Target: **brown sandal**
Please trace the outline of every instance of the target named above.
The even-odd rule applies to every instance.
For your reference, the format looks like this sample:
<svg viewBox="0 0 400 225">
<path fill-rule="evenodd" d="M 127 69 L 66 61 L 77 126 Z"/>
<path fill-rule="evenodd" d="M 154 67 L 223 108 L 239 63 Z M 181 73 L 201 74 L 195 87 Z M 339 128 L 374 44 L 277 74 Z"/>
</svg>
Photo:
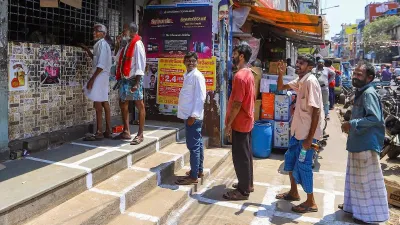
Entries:
<svg viewBox="0 0 400 225">
<path fill-rule="evenodd" d="M 130 140 L 131 138 L 131 137 L 128 133 L 124 132 L 121 132 L 121 133 L 114 137 L 113 139 L 116 140 Z"/>
<path fill-rule="evenodd" d="M 223 198 L 227 200 L 237 201 L 238 200 L 247 200 L 249 199 L 249 195 L 244 195 L 238 190 L 237 189 L 229 191 L 223 195 Z"/>
<path fill-rule="evenodd" d="M 232 183 L 232 187 L 236 189 L 238 188 L 238 183 L 234 183 L 233 185 Z M 254 192 L 254 186 L 251 186 L 250 188 L 250 192 Z"/>
<path fill-rule="evenodd" d="M 131 142 L 130 144 L 133 145 L 138 145 L 143 142 L 144 138 L 142 137 L 136 136 Z"/>
<path fill-rule="evenodd" d="M 203 172 L 199 172 L 198 174 L 198 178 L 203 178 L 204 177 L 204 173 Z M 188 176 L 190 176 L 191 171 L 187 171 L 185 174 Z"/>
<path fill-rule="evenodd" d="M 296 206 L 294 206 L 292 207 L 292 211 L 293 211 L 297 213 L 305 213 L 314 212 L 318 212 L 318 208 L 309 207 L 304 205 L 304 203 L 301 204 Z"/>
<path fill-rule="evenodd" d="M 96 134 L 87 134 L 83 139 L 83 141 L 96 141 L 104 139 L 104 138 L 103 134 L 99 133 L 94 133 Z"/>
<path fill-rule="evenodd" d="M 180 185 L 186 185 L 197 184 L 198 182 L 197 178 L 196 180 L 195 180 L 188 176 L 189 177 L 185 177 L 176 181 L 175 184 Z"/>
<path fill-rule="evenodd" d="M 112 132 L 108 131 L 107 131 L 103 133 L 104 138 L 111 139 L 112 137 Z"/>
<path fill-rule="evenodd" d="M 289 192 L 285 192 L 287 193 L 283 193 L 276 195 L 276 197 L 274 198 L 278 199 L 282 199 L 288 201 L 299 201 L 300 199 L 300 197 L 296 197 L 298 198 L 292 196 L 292 195 L 289 194 Z"/>
</svg>

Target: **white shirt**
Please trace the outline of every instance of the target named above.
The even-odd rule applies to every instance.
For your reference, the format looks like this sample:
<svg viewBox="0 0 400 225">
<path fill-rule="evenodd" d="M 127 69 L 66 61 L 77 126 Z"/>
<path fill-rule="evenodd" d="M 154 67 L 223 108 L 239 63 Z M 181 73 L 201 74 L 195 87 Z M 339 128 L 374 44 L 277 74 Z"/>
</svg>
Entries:
<svg viewBox="0 0 400 225">
<path fill-rule="evenodd" d="M 98 67 L 104 70 L 98 75 L 110 75 L 110 73 L 112 65 L 112 59 L 111 50 L 109 44 L 104 40 L 106 39 L 99 39 L 101 40 L 97 41 L 93 48 L 92 72 L 92 76 Z"/>
<path fill-rule="evenodd" d="M 335 77 L 335 72 L 332 70 L 324 66 L 322 70 L 317 69 L 319 68 L 314 68 L 312 72 L 313 73 L 319 73 L 321 74 L 316 75 L 319 82 L 321 86 L 324 85 L 324 87 L 321 87 L 321 90 L 328 90 L 329 88 L 329 84 Z M 331 79 L 329 79 L 329 75 L 331 75 Z M 319 75 L 319 77 L 317 76 Z"/>
<path fill-rule="evenodd" d="M 134 54 L 131 66 L 131 70 L 129 76 L 130 77 L 124 77 L 122 78 L 128 79 L 134 76 L 139 75 L 143 76 L 146 66 L 146 55 L 144 46 L 142 41 L 140 40 L 138 41 L 137 41 L 135 45 Z M 128 44 L 126 48 L 122 48 L 117 54 L 116 58 L 118 63 L 121 56 L 126 54 L 126 50 L 130 47 L 129 46 Z M 125 49 L 124 53 L 122 54 L 122 49 Z"/>
<path fill-rule="evenodd" d="M 192 71 L 184 74 L 184 79 L 183 86 L 180 91 L 178 103 L 178 108 L 177 117 L 181 119 L 185 120 L 191 117 L 201 120 L 203 120 L 204 114 L 204 105 L 206 97 L 206 86 L 205 79 L 202 73 L 196 68 Z"/>
</svg>

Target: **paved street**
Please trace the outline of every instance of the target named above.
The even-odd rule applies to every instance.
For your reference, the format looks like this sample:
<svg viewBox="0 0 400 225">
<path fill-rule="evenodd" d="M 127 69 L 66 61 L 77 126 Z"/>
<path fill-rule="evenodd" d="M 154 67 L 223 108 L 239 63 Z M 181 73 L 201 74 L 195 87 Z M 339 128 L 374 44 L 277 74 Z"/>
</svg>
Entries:
<svg viewBox="0 0 400 225">
<path fill-rule="evenodd" d="M 178 224 L 231 224 L 308 224 L 350 224 L 353 222 L 351 216 L 337 209 L 337 205 L 343 202 L 344 181 L 344 175 L 346 167 L 347 153 L 345 150 L 346 136 L 341 132 L 340 125 L 340 121 L 336 112 L 331 111 L 331 118 L 326 132 L 330 134 L 327 147 L 320 154 L 314 172 L 314 187 L 316 201 L 319 208 L 319 212 L 302 215 L 291 212 L 291 208 L 293 204 L 298 204 L 301 202 L 295 202 L 291 203 L 275 199 L 276 194 L 288 190 L 290 183 L 288 176 L 282 171 L 283 167 L 283 152 L 274 152 L 269 159 L 256 159 L 254 167 L 255 185 L 255 192 L 251 194 L 250 199 L 246 201 L 232 202 L 223 200 L 222 196 L 227 190 L 231 188 L 232 183 L 236 182 L 236 178 L 231 159 L 227 160 L 214 175 L 208 180 L 210 181 L 205 188 L 198 193 L 176 213 L 179 219 Z M 300 192 L 303 201 L 306 197 L 304 192 Z M 176 218 L 172 217 L 169 222 L 173 223 Z M 300 185 L 298 190 L 302 191 Z"/>
</svg>

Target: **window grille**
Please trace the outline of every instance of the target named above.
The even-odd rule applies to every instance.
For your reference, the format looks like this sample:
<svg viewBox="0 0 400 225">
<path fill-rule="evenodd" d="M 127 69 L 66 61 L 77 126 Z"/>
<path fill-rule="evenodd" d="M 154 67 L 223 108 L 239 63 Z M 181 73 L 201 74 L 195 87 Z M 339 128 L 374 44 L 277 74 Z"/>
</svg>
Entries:
<svg viewBox="0 0 400 225">
<path fill-rule="evenodd" d="M 113 41 L 120 32 L 122 25 L 123 0 L 82 0 L 82 9 L 78 9 L 60 2 L 58 8 L 48 8 L 40 7 L 40 0 L 8 0 L 9 6 L 8 34 L 9 41 L 30 42 L 48 44 L 75 45 L 79 43 L 83 43 L 87 45 L 91 45 L 93 38 L 93 25 L 96 23 L 103 23 L 108 29 L 108 34 Z"/>
</svg>

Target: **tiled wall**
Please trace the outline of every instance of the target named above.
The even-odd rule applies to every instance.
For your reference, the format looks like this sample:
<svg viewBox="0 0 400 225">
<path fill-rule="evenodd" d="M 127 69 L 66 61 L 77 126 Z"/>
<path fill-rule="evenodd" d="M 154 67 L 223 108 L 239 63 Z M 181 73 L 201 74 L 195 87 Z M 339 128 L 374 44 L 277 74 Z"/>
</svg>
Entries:
<svg viewBox="0 0 400 225">
<path fill-rule="evenodd" d="M 91 60 L 80 48 L 67 46 L 51 46 L 55 48 L 60 51 L 60 84 L 41 84 L 40 74 L 45 69 L 40 65 L 39 54 L 40 50 L 50 46 L 30 43 L 18 43 L 10 42 L 8 45 L 8 54 L 9 58 L 23 60 L 29 69 L 29 86 L 27 91 L 15 91 L 9 92 L 9 141 L 37 136 L 43 133 L 50 132 L 85 123 L 92 122 L 95 118 L 95 113 L 92 102 L 86 98 L 82 91 L 82 87 L 90 77 L 91 64 Z M 112 116 L 119 115 L 118 96 L 117 91 L 111 90 L 115 82 L 110 82 L 110 100 Z"/>
</svg>

